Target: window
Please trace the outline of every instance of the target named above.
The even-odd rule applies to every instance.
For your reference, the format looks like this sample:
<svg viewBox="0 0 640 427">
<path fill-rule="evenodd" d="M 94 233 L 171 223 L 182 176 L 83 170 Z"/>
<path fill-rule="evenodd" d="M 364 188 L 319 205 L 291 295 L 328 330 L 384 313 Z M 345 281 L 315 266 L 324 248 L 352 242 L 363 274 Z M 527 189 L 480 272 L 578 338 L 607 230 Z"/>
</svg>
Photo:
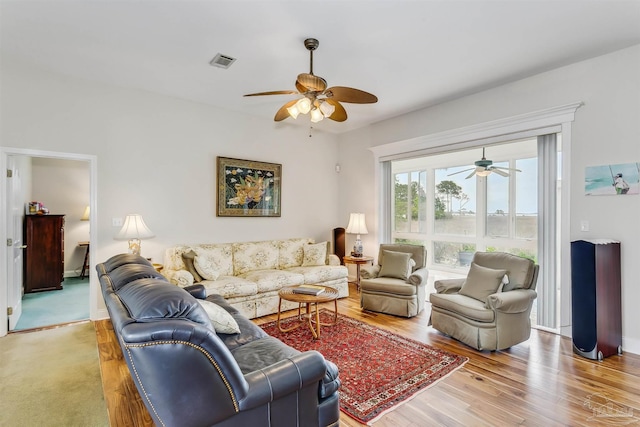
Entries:
<svg viewBox="0 0 640 427">
<path fill-rule="evenodd" d="M 471 257 L 476 250 L 503 251 L 526 256 L 535 260 L 537 249 L 537 142 L 535 138 L 487 147 L 486 153 L 494 160 L 491 166 L 500 168 L 486 176 L 478 176 L 475 163 L 481 155 L 477 147 L 463 151 L 390 162 L 395 183 L 393 190 L 394 222 L 392 229 L 392 240 L 396 242 L 421 242 L 427 246 L 430 265 L 434 268 L 464 270 L 469 266 Z"/>
</svg>

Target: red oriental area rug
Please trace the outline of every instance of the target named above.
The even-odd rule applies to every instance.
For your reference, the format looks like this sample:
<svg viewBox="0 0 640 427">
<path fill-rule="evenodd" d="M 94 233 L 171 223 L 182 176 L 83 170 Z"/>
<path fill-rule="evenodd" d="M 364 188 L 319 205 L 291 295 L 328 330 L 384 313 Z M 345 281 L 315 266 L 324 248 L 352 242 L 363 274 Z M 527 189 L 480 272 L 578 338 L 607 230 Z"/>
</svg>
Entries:
<svg viewBox="0 0 640 427">
<path fill-rule="evenodd" d="M 304 326 L 287 333 L 279 332 L 275 321 L 260 325 L 266 332 L 300 351 L 316 350 L 338 366 L 340 379 L 342 383 L 340 390 L 340 405 L 343 412 L 361 423 L 370 424 L 382 415 L 453 372 L 464 365 L 468 359 L 398 335 L 339 314 L 337 326 L 322 326 L 320 340 L 314 340 L 309 328 Z M 321 313 L 321 321 L 329 323 L 332 319 L 332 312 L 322 308 Z M 297 322 L 297 316 L 282 321 L 283 327 L 291 326 L 293 322 Z"/>
</svg>

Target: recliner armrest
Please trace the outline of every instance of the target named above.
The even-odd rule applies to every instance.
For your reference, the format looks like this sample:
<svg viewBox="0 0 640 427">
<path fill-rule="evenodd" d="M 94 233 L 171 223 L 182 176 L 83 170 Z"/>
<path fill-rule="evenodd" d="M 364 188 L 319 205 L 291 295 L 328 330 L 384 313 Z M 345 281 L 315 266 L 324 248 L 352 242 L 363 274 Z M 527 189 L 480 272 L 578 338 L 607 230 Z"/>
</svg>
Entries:
<svg viewBox="0 0 640 427">
<path fill-rule="evenodd" d="M 416 286 L 421 286 L 426 284 L 427 282 L 429 271 L 425 268 L 421 268 L 416 270 L 408 277 L 407 282 Z"/>
<path fill-rule="evenodd" d="M 374 279 L 378 277 L 381 267 L 378 265 L 368 266 L 370 265 L 362 265 L 360 271 L 361 278 L 366 279 Z"/>
<path fill-rule="evenodd" d="M 201 284 L 196 284 L 184 287 L 184 289 L 197 299 L 206 299 L 207 296 L 205 287 Z"/>
<path fill-rule="evenodd" d="M 535 291 L 528 289 L 518 289 L 509 291 L 496 293 L 491 295 L 487 299 L 487 306 L 491 309 L 505 313 L 520 313 L 529 309 L 537 295 Z"/>
<path fill-rule="evenodd" d="M 460 290 L 466 279 L 467 278 L 461 278 L 457 279 L 448 279 L 436 280 L 434 283 L 434 287 L 437 293 L 442 294 L 452 294 L 456 293 Z"/>
<path fill-rule="evenodd" d="M 310 385 L 317 386 L 324 377 L 326 372 L 325 358 L 318 351 L 308 351 L 281 361 L 262 369 L 246 374 L 245 379 L 249 386 L 246 395 L 239 403 L 241 410 L 251 409 L 280 398 Z"/>
</svg>

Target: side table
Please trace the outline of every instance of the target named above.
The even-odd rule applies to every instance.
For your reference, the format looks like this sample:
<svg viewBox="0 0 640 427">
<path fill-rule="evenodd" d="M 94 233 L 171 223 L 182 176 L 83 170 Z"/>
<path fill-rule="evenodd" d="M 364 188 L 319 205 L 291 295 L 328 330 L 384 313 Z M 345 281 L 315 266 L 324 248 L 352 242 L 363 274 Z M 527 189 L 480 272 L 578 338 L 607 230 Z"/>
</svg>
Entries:
<svg viewBox="0 0 640 427">
<path fill-rule="evenodd" d="M 90 267 L 90 242 L 88 241 L 80 241 L 79 243 L 78 241 L 78 246 L 86 248 L 84 258 L 83 264 L 80 276 L 80 279 L 84 279 L 85 277 L 89 275 Z"/>
<path fill-rule="evenodd" d="M 323 286 L 323 291 L 317 295 L 312 295 L 295 292 L 296 286 L 291 287 L 284 287 L 278 292 L 279 300 L 277 323 L 278 329 L 282 332 L 288 332 L 298 328 L 305 323 L 309 326 L 314 339 L 320 339 L 320 326 L 332 326 L 337 323 L 338 313 L 337 300 L 339 293 L 336 289 L 329 287 Z M 300 322 L 289 328 L 283 328 L 281 325 L 281 316 L 282 300 L 298 303 L 298 319 Z M 334 301 L 334 316 L 332 323 L 324 323 L 320 322 L 318 303 Z M 303 317 L 301 310 L 301 304 L 306 304 L 306 312 Z M 313 318 L 313 313 L 311 313 L 311 305 L 315 305 L 315 321 Z"/>
<path fill-rule="evenodd" d="M 357 292 L 360 292 L 360 265 L 366 264 L 373 263 L 373 257 L 368 256 L 356 257 L 348 255 L 343 257 L 343 262 L 346 264 L 356 264 L 356 280 Z"/>
</svg>

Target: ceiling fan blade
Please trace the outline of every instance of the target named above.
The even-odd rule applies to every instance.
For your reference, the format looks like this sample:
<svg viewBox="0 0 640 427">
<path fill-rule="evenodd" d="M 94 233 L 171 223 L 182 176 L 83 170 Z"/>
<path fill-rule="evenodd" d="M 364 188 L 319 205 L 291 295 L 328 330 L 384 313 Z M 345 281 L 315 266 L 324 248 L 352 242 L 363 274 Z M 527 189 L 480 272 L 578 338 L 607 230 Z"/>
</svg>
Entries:
<svg viewBox="0 0 640 427">
<path fill-rule="evenodd" d="M 521 172 L 521 170 L 513 168 L 509 168 L 496 166 L 492 166 L 491 170 L 492 169 L 495 169 L 508 170 L 512 171 Z"/>
<path fill-rule="evenodd" d="M 296 86 L 302 93 L 311 91 L 314 92 L 321 92 L 325 90 L 327 86 L 326 82 L 323 78 L 316 76 L 312 74 L 303 73 L 298 75 L 297 79 Z M 304 92 L 300 89 L 299 85 L 306 89 Z"/>
<path fill-rule="evenodd" d="M 298 100 L 299 99 L 295 99 L 293 100 L 288 102 L 281 107 L 277 112 L 274 118 L 274 121 L 281 121 L 291 116 L 288 114 L 287 108 L 288 108 L 294 105 Z"/>
<path fill-rule="evenodd" d="M 376 103 L 379 99 L 374 95 L 364 91 L 348 87 L 336 86 L 327 89 L 324 93 L 324 95 L 337 101 L 351 103 L 365 104 L 366 103 Z"/>
<path fill-rule="evenodd" d="M 470 168 L 468 169 L 467 169 L 456 172 L 449 174 L 446 176 L 451 176 L 457 174 L 465 172 L 472 170 L 475 170 L 475 168 Z"/>
<path fill-rule="evenodd" d="M 273 95 L 297 94 L 298 94 L 298 92 L 290 90 L 282 90 L 280 91 L 270 91 L 257 93 L 247 94 L 243 95 L 246 97 L 256 96 Z"/>
<path fill-rule="evenodd" d="M 339 122 L 343 122 L 347 119 L 347 115 L 346 111 L 342 105 L 337 101 L 332 99 L 327 99 L 324 101 L 335 107 L 335 109 L 333 113 L 328 118 L 335 121 Z"/>
<path fill-rule="evenodd" d="M 474 168 L 472 172 L 467 176 L 466 175 L 465 179 L 468 179 L 472 177 L 476 174 L 476 168 Z"/>
<path fill-rule="evenodd" d="M 504 171 L 497 168 L 490 168 L 492 169 L 488 169 L 492 172 L 494 172 L 504 177 L 508 177 L 509 175 L 508 173 Z"/>
</svg>

